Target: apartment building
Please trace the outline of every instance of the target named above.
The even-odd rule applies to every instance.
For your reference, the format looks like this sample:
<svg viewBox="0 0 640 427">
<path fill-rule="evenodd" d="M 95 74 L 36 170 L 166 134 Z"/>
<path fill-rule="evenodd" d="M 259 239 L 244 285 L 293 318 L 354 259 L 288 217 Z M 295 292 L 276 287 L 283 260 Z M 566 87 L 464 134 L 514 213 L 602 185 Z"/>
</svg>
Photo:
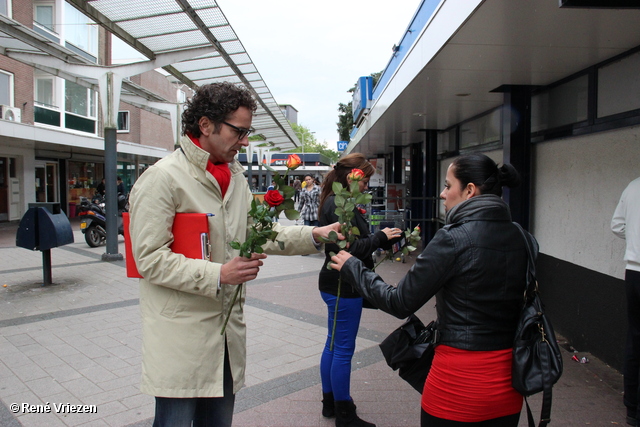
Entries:
<svg viewBox="0 0 640 427">
<path fill-rule="evenodd" d="M 40 54 L 74 59 L 76 63 L 110 65 L 112 61 L 112 35 L 64 0 L 0 0 L 0 122 L 0 221 L 19 220 L 32 202 L 58 202 L 70 218 L 74 216 L 76 206 L 82 196 L 91 196 L 104 175 L 104 142 L 102 118 L 97 87 L 87 87 L 86 83 L 72 79 L 52 67 L 35 65 L 6 56 L 4 47 L 15 47 L 16 43 L 28 43 Z M 142 171 L 174 149 L 175 133 L 168 115 L 160 115 L 121 101 L 118 116 L 118 130 L 117 167 L 128 191 Z M 156 95 L 156 100 L 171 103 L 183 102 L 190 91 L 183 86 L 170 83 L 162 73 L 154 70 L 130 77 L 129 84 Z"/>
</svg>

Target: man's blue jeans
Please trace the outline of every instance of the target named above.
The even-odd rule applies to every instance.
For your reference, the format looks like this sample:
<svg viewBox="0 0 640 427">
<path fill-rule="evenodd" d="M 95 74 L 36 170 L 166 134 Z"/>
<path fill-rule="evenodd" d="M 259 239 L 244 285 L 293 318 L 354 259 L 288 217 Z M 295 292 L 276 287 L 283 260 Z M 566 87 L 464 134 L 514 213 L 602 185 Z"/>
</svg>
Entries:
<svg viewBox="0 0 640 427">
<path fill-rule="evenodd" d="M 627 408 L 628 415 L 634 418 L 640 416 L 638 412 L 640 385 L 640 276 L 640 272 L 627 269 L 625 272 L 625 280 L 627 304 L 628 329 L 623 371 L 624 377 L 624 403 Z"/>
<path fill-rule="evenodd" d="M 321 296 L 327 305 L 328 311 L 328 334 L 320 365 L 322 388 L 323 393 L 333 392 L 335 401 L 351 401 L 350 390 L 351 363 L 355 350 L 355 343 L 362 312 L 363 298 L 340 298 L 338 305 L 337 321 L 332 352 L 330 348 L 336 302 L 336 296 L 321 291 Z"/>
<path fill-rule="evenodd" d="M 234 408 L 235 396 L 233 393 L 233 381 L 227 352 L 225 350 L 224 377 L 224 396 L 219 398 L 172 398 L 156 397 L 156 405 L 155 416 L 153 427 L 191 427 L 193 421 L 193 427 L 231 427 Z"/>
</svg>

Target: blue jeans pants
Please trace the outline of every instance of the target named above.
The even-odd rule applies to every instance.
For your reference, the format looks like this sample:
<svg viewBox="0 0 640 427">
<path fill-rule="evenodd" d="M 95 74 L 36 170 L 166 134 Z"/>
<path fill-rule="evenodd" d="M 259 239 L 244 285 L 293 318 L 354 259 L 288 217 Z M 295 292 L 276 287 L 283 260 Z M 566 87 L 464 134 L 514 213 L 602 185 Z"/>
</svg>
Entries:
<svg viewBox="0 0 640 427">
<path fill-rule="evenodd" d="M 640 387 L 640 280 L 640 272 L 627 269 L 625 273 L 625 282 L 627 306 L 628 327 L 623 372 L 624 378 L 624 403 L 627 408 L 628 415 L 634 418 L 638 418 L 638 414 Z"/>
<path fill-rule="evenodd" d="M 228 427 L 232 425 L 235 397 L 233 393 L 233 381 L 227 351 L 225 351 L 224 376 L 224 396 L 217 398 L 174 398 L 156 397 L 155 418 L 152 427 L 191 427 L 193 421 L 193 427 Z"/>
<path fill-rule="evenodd" d="M 362 298 L 340 298 L 338 304 L 337 321 L 333 349 L 330 350 L 336 302 L 337 297 L 327 293 L 321 292 L 321 296 L 327 305 L 328 311 L 328 334 L 320 365 L 322 388 L 323 393 L 333 392 L 334 400 L 339 401 L 351 400 L 350 387 L 351 362 L 355 351 L 355 343 L 362 312 Z"/>
</svg>

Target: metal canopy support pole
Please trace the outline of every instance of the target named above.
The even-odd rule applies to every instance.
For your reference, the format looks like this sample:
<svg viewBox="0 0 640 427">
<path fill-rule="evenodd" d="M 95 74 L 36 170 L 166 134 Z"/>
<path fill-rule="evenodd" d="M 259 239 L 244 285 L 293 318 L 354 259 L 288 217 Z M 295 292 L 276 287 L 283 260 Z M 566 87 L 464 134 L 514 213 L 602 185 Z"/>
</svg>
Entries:
<svg viewBox="0 0 640 427">
<path fill-rule="evenodd" d="M 273 152 L 269 149 L 268 149 L 264 151 L 264 152 L 266 163 L 270 168 L 271 166 L 271 161 Z M 266 179 L 265 177 L 267 187 L 271 186 L 272 177 L 271 173 L 267 168 L 266 173 Z"/>
<path fill-rule="evenodd" d="M 426 193 L 425 194 L 426 199 L 423 203 L 427 217 L 432 218 L 429 222 L 424 224 L 425 238 L 429 242 L 439 228 L 437 220 L 438 216 L 439 191 L 437 174 L 438 172 L 437 146 L 437 130 L 429 129 L 424 132 L 425 137 L 424 148 L 424 166 L 423 170 Z"/>
<path fill-rule="evenodd" d="M 403 183 L 403 177 L 404 171 L 402 154 L 403 150 L 403 146 L 394 146 L 393 149 L 393 177 L 392 182 L 398 184 Z"/>
<path fill-rule="evenodd" d="M 256 146 L 260 142 L 256 141 L 250 141 L 247 147 L 246 146 L 247 165 L 248 181 L 250 189 L 254 190 L 253 189 L 252 168 L 254 150 L 255 151 L 257 150 Z M 256 183 L 256 191 L 259 191 L 259 187 Z"/>
<path fill-rule="evenodd" d="M 530 118 L 531 104 L 531 86 L 509 86 L 504 92 L 504 98 L 502 120 L 503 148 L 503 162 L 512 164 L 520 174 L 521 182 L 519 186 L 513 189 L 505 188 L 503 198 L 509 204 L 513 221 L 517 222 L 528 231 L 530 218 L 531 166 L 531 122 Z"/>
<path fill-rule="evenodd" d="M 118 213 L 117 192 L 117 110 L 120 100 L 120 93 L 122 78 L 113 73 L 109 72 L 99 77 L 99 82 L 104 124 L 105 164 L 104 170 L 105 174 L 106 208 L 106 251 L 102 256 L 103 261 L 123 260 L 123 256 L 118 251 L 118 222 L 117 217 Z"/>
<path fill-rule="evenodd" d="M 263 186 L 262 183 L 262 169 L 263 149 L 261 148 L 257 148 L 258 158 L 257 157 L 258 169 L 258 174 L 257 181 L 258 191 L 262 191 Z"/>
</svg>

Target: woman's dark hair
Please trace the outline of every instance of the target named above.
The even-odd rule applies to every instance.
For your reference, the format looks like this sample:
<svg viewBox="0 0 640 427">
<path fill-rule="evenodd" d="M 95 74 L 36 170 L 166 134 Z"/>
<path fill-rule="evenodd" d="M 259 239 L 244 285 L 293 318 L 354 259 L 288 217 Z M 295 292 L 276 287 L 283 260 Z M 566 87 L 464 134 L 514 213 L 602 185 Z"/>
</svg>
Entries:
<svg viewBox="0 0 640 427">
<path fill-rule="evenodd" d="M 345 188 L 348 186 L 347 175 L 355 168 L 362 170 L 366 177 L 369 178 L 375 173 L 375 169 L 372 164 L 368 161 L 362 153 L 351 153 L 338 161 L 332 170 L 326 174 L 323 183 L 322 192 L 320 196 L 320 203 L 319 210 L 321 210 L 325 200 L 329 197 L 334 194 L 332 187 L 334 182 L 340 182 Z"/>
<path fill-rule="evenodd" d="M 460 182 L 463 189 L 471 182 L 479 189 L 480 194 L 493 194 L 498 196 L 502 196 L 502 187 L 505 186 L 511 188 L 520 185 L 520 176 L 516 169 L 510 164 L 504 164 L 499 167 L 492 159 L 485 155 L 480 153 L 474 153 L 461 156 L 455 159 L 451 165 L 453 174 Z"/>
<path fill-rule="evenodd" d="M 182 114 L 182 134 L 186 136 L 187 132 L 197 139 L 201 136 L 199 122 L 202 117 L 207 117 L 212 121 L 215 127 L 215 131 L 218 132 L 222 122 L 227 120 L 228 116 L 239 108 L 244 107 L 248 108 L 252 113 L 256 111 L 257 107 L 256 101 L 253 98 L 250 91 L 243 87 L 229 82 L 219 82 L 205 85 L 197 89 L 193 97 L 186 102 L 184 110 Z"/>
</svg>

